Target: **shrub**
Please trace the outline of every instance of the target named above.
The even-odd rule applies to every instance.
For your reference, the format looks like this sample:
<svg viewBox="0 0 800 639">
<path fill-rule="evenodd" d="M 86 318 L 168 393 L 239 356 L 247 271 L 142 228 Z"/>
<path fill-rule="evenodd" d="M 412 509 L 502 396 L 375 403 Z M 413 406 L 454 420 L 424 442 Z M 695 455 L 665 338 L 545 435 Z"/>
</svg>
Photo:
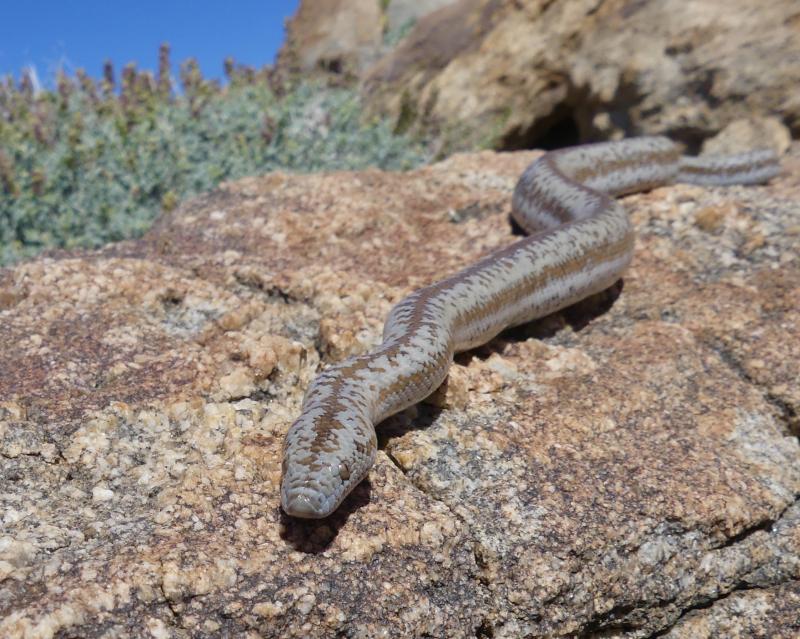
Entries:
<svg viewBox="0 0 800 639">
<path fill-rule="evenodd" d="M 203 78 L 195 61 L 190 60 L 181 65 L 181 91 L 176 91 L 168 72 L 168 49 L 162 46 L 158 76 L 125 66 L 117 89 L 111 64 L 106 65 L 103 79 L 96 81 L 79 71 L 74 77 L 58 76 L 55 90 L 36 93 L 25 78 L 16 86 L 9 77 L 0 87 L 0 264 L 7 264 L 50 247 L 92 247 L 142 234 L 161 211 L 173 209 L 181 199 L 214 188 L 220 181 L 274 170 L 309 171 L 362 168 L 370 165 L 388 169 L 409 168 L 429 159 L 421 143 L 394 135 L 387 122 L 365 122 L 356 92 L 301 83 L 285 93 L 272 89 L 268 71 L 239 67 L 226 60 L 227 84 L 223 86 Z"/>
</svg>

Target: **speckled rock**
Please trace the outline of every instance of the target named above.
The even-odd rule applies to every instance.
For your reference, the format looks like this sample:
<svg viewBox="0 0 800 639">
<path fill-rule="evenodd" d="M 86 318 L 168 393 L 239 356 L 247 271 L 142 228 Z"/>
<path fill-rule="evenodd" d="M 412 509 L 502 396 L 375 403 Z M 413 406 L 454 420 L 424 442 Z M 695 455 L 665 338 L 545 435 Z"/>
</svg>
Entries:
<svg viewBox="0 0 800 639">
<path fill-rule="evenodd" d="M 405 39 L 362 73 L 365 96 L 372 112 L 393 117 L 399 129 L 420 132 L 439 139 L 445 148 L 464 148 L 477 143 L 507 149 L 532 148 L 537 145 L 612 138 L 643 133 L 665 133 L 696 147 L 731 121 L 756 115 L 779 115 L 797 136 L 800 126 L 800 37 L 798 5 L 795 0 L 754 3 L 750 0 L 554 0 L 461 0 L 420 18 Z"/>
<path fill-rule="evenodd" d="M 379 3 L 374 0 L 313 0 L 300 3 L 296 14 L 288 21 L 286 39 L 278 55 L 278 67 L 283 71 L 291 71 L 307 74 L 316 70 L 336 74 L 357 74 L 374 63 L 379 56 L 383 39 L 384 19 Z"/>
<path fill-rule="evenodd" d="M 709 608 L 693 611 L 679 621 L 676 626 L 663 636 L 669 639 L 710 639 L 718 637 L 778 639 L 792 639 L 800 636 L 800 619 L 797 614 L 800 609 L 800 582 L 794 581 L 770 588 L 746 589 L 735 592 L 720 600 L 713 603 Z"/>
<path fill-rule="evenodd" d="M 298 10 L 287 23 L 286 39 L 277 56 L 277 67 L 280 75 L 298 73 L 305 76 L 320 74 L 338 81 L 355 79 L 366 72 L 383 55 L 389 52 L 420 18 L 442 7 L 452 4 L 458 0 L 304 0 L 299 3 Z"/>
<path fill-rule="evenodd" d="M 450 5 L 454 4 L 459 0 L 387 0 L 385 3 L 386 28 L 389 33 L 395 31 L 402 30 L 413 25 L 419 19 L 437 10 Z"/>
<path fill-rule="evenodd" d="M 322 364 L 374 346 L 390 306 L 411 291 L 515 239 L 508 219 L 510 192 L 518 175 L 537 153 L 458 155 L 438 165 L 406 173 L 363 172 L 300 176 L 277 173 L 230 183 L 162 218 L 146 237 L 93 252 L 50 255 L 0 273 L 0 637 L 500 637 L 790 636 L 797 631 L 796 603 L 800 576 L 800 394 L 796 381 L 800 375 L 800 147 L 785 159 L 786 173 L 767 187 L 669 187 L 625 199 L 640 232 L 634 266 L 615 291 L 509 333 L 458 359 L 445 386 L 428 402 L 389 419 L 380 429 L 381 452 L 369 477 L 326 522 L 295 522 L 280 514 L 278 494 L 282 437 L 298 411 L 304 389 Z"/>
</svg>

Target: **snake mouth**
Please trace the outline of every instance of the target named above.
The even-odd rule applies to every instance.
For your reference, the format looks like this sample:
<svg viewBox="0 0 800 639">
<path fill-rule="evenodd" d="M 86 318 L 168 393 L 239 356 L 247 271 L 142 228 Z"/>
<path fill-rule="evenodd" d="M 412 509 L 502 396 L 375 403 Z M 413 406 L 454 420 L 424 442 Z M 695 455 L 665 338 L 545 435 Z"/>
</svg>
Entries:
<svg viewBox="0 0 800 639">
<path fill-rule="evenodd" d="M 325 496 L 317 491 L 311 490 L 295 490 L 290 493 L 283 491 L 281 501 L 282 508 L 287 515 L 294 517 L 306 519 L 320 519 L 329 515 L 333 511 L 327 505 Z"/>
<path fill-rule="evenodd" d="M 341 485 L 334 487 L 330 493 L 325 490 L 321 490 L 310 481 L 292 482 L 284 478 L 281 490 L 281 507 L 286 514 L 292 517 L 307 519 L 321 519 L 327 517 L 333 513 L 346 494 L 345 487 Z"/>
<path fill-rule="evenodd" d="M 360 465 L 364 467 L 357 474 L 349 475 L 347 482 L 340 482 L 328 491 L 321 488 L 305 478 L 293 481 L 285 475 L 282 481 L 281 492 L 281 507 L 286 514 L 292 517 L 307 519 L 323 519 L 333 514 L 355 486 L 359 484 L 367 474 L 368 470 L 374 459 L 374 455 L 365 463 Z"/>
<path fill-rule="evenodd" d="M 309 496 L 304 494 L 300 494 L 283 503 L 282 508 L 289 516 L 306 519 L 318 519 L 327 516 L 327 513 L 320 511 L 318 504 Z"/>
</svg>

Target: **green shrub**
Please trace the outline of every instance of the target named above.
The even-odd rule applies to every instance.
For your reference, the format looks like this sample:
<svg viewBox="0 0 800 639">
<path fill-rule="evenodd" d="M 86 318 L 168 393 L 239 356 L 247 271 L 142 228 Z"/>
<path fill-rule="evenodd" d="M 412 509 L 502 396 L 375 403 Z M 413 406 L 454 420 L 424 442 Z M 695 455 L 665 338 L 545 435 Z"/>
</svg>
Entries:
<svg viewBox="0 0 800 639">
<path fill-rule="evenodd" d="M 145 231 L 161 211 L 173 209 L 181 199 L 214 188 L 220 181 L 280 169 L 295 171 L 362 168 L 369 165 L 390 169 L 409 168 L 429 159 L 421 144 L 392 134 L 391 126 L 383 122 L 364 123 L 358 96 L 352 91 L 301 84 L 283 95 L 270 87 L 268 72 L 238 67 L 226 60 L 229 82 L 224 88 L 203 78 L 196 63 L 190 59 L 181 68 L 181 92 L 176 92 L 168 75 L 168 50 L 162 49 L 158 78 L 126 65 L 118 90 L 109 64 L 101 81 L 95 81 L 79 71 L 74 77 L 59 76 L 56 90 L 36 93 L 25 79 L 17 86 L 9 79 L 0 87 L 0 264 L 7 264 L 50 247 L 89 247 L 136 236 Z"/>
</svg>

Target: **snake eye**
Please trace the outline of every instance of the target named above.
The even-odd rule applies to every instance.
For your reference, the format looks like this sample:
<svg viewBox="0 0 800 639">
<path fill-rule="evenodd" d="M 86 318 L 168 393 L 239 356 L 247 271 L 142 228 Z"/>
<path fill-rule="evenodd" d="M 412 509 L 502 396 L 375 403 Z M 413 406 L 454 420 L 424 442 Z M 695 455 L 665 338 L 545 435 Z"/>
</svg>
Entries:
<svg viewBox="0 0 800 639">
<path fill-rule="evenodd" d="M 351 475 L 350 470 L 346 462 L 340 462 L 339 467 L 339 477 L 344 481 L 348 481 Z"/>
</svg>

